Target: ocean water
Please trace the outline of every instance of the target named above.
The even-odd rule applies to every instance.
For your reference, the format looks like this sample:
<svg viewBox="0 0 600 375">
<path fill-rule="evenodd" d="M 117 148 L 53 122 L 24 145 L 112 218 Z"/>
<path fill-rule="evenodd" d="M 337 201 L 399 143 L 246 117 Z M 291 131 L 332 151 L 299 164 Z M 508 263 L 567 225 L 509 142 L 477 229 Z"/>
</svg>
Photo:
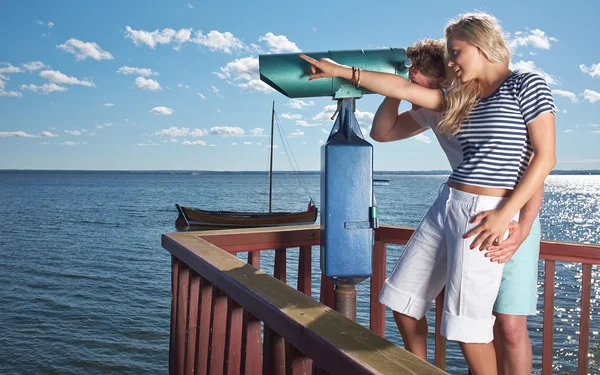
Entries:
<svg viewBox="0 0 600 375">
<path fill-rule="evenodd" d="M 162 374 L 167 372 L 170 304 L 170 254 L 160 246 L 160 234 L 174 231 L 175 203 L 208 209 L 264 211 L 268 204 L 268 180 L 265 174 L 148 173 L 80 172 L 0 172 L 0 374 Z M 545 201 L 540 215 L 543 239 L 600 244 L 600 175 L 554 175 L 547 178 Z M 443 175 L 380 175 L 375 177 L 391 178 L 391 185 L 375 187 L 382 224 L 416 226 L 435 198 L 439 187 L 446 179 Z M 561 262 L 557 267 L 555 307 L 555 373 L 576 373 L 581 266 Z M 310 195 L 319 206 L 319 177 L 316 173 L 300 176 L 276 174 L 274 180 L 274 210 L 305 210 Z M 593 267 L 591 343 L 597 342 L 600 325 L 598 269 Z M 541 367 L 541 315 L 530 318 L 529 329 L 534 348 L 534 366 L 538 374 Z M 447 364 L 449 373 L 465 373 L 465 365 L 457 345 L 449 342 Z M 358 322 L 368 326 L 368 282 L 358 285 Z M 402 344 L 389 310 L 386 333 L 388 340 Z M 388 274 L 402 250 L 403 246 L 388 246 Z M 314 297 L 318 298 L 318 247 L 313 250 Z M 262 261 L 264 271 L 272 270 L 272 252 L 266 252 Z M 294 269 L 288 268 L 289 284 L 295 285 Z M 539 312 L 543 311 L 543 288 L 539 288 Z M 543 282 L 543 263 L 539 264 L 539 283 Z M 290 250 L 288 264 L 292 264 L 297 254 Z"/>
</svg>

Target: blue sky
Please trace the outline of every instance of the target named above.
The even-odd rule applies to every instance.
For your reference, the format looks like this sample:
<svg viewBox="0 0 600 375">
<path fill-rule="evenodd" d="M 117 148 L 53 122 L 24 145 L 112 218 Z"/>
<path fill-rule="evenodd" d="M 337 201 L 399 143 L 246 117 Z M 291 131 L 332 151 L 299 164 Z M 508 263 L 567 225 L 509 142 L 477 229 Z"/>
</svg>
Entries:
<svg viewBox="0 0 600 375">
<path fill-rule="evenodd" d="M 572 1 L 551 6 L 547 1 L 435 2 L 363 1 L 183 1 L 1 1 L 0 11 L 0 168 L 33 169 L 141 170 L 171 169 L 216 170 L 266 170 L 272 100 L 300 170 L 319 170 L 321 146 L 332 126 L 330 98 L 291 100 L 266 88 L 258 79 L 258 55 L 265 53 L 406 47 L 423 37 L 442 38 L 445 22 L 461 13 L 476 10 L 488 11 L 499 18 L 513 48 L 513 66 L 539 71 L 547 77 L 558 105 L 557 124 L 557 169 L 600 169 L 600 50 L 598 46 L 600 3 Z M 418 138 L 389 144 L 374 143 L 375 170 L 421 170 L 448 169 L 448 163 L 430 131 Z M 366 131 L 382 97 L 370 94 L 357 102 L 359 122 Z M 275 170 L 291 170 L 276 132 Z"/>
</svg>

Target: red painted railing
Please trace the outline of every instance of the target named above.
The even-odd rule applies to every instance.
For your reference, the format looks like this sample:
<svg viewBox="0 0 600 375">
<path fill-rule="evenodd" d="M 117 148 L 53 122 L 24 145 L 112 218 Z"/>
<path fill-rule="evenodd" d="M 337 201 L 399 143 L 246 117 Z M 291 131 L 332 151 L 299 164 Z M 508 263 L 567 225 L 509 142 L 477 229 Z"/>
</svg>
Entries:
<svg viewBox="0 0 600 375">
<path fill-rule="evenodd" d="M 312 285 L 311 269 L 312 257 L 311 247 L 319 244 L 319 227 L 315 225 L 274 228 L 257 228 L 252 230 L 171 233 L 163 236 L 163 246 L 173 254 L 173 300 L 171 323 L 170 373 L 255 374 L 311 373 L 314 360 L 315 366 L 337 374 L 351 362 L 354 366 L 346 368 L 353 373 L 382 373 L 371 368 L 379 361 L 372 358 L 349 358 L 343 347 L 344 341 L 340 341 L 342 349 L 323 344 L 323 336 L 333 333 L 297 330 L 293 334 L 300 337 L 291 337 L 281 333 L 287 329 L 273 326 L 273 322 L 282 318 L 272 311 L 258 319 L 257 315 L 248 313 L 264 304 L 273 304 L 267 299 L 254 299 L 250 305 L 242 303 L 240 295 L 256 293 L 248 285 L 240 284 L 227 290 L 213 280 L 226 280 L 228 271 L 207 266 L 212 260 L 198 258 L 198 249 L 213 245 L 212 251 L 220 249 L 231 254 L 248 252 L 248 264 L 260 269 L 260 251 L 275 249 L 274 278 L 285 283 L 287 270 L 286 249 L 299 248 L 298 265 L 292 267 L 298 276 L 297 291 L 310 297 Z M 600 246 L 542 241 L 540 258 L 545 261 L 542 366 L 542 374 L 552 374 L 554 319 L 554 291 L 555 261 L 583 263 L 578 373 L 586 374 L 588 370 L 590 307 L 591 265 L 600 263 Z M 377 299 L 386 276 L 387 244 L 405 245 L 413 232 L 413 228 L 382 226 L 376 230 L 373 258 L 373 274 L 370 280 L 370 330 L 385 338 L 385 308 Z M 438 333 L 443 302 L 443 292 L 436 301 L 435 366 L 445 370 L 446 340 Z M 425 363 L 409 355 L 404 363 L 387 358 L 388 368 L 392 373 L 429 373 L 430 369 L 415 369 Z M 333 307 L 333 282 L 321 277 L 320 303 Z M 336 316 L 335 324 L 348 324 L 349 320 L 330 310 L 326 311 Z M 290 290 L 280 289 L 290 301 L 297 297 Z M 261 335 L 261 320 L 265 326 L 263 341 Z M 338 361 L 338 367 L 331 367 L 332 361 Z M 388 350 L 387 344 L 377 342 Z M 359 365 L 353 362 L 367 360 Z M 323 352 L 331 355 L 322 358 Z"/>
</svg>

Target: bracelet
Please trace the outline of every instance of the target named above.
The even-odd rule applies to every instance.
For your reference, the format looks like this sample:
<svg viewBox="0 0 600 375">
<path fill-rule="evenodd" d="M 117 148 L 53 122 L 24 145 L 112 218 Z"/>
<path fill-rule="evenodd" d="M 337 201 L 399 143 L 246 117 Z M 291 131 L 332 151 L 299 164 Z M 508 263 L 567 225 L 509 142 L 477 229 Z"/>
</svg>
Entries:
<svg viewBox="0 0 600 375">
<path fill-rule="evenodd" d="M 361 69 L 356 67 L 352 66 L 352 71 L 351 84 L 356 87 L 358 88 L 360 84 L 360 75 Z"/>
</svg>

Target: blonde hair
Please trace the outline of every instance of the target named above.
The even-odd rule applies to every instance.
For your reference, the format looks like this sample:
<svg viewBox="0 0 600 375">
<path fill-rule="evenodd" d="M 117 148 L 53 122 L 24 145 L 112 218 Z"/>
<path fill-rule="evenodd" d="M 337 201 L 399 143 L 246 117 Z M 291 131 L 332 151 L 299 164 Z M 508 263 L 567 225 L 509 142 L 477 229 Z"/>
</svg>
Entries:
<svg viewBox="0 0 600 375">
<path fill-rule="evenodd" d="M 463 14 L 458 20 L 453 20 L 448 23 L 445 30 L 446 40 L 453 37 L 477 47 L 490 62 L 509 64 L 511 54 L 502 34 L 502 30 L 495 16 L 480 12 Z M 439 124 L 439 129 L 443 132 L 449 134 L 456 134 L 467 117 L 480 98 L 483 89 L 477 78 L 463 84 L 454 74 L 448 74 L 451 81 L 447 82 L 446 109 Z"/>
</svg>

